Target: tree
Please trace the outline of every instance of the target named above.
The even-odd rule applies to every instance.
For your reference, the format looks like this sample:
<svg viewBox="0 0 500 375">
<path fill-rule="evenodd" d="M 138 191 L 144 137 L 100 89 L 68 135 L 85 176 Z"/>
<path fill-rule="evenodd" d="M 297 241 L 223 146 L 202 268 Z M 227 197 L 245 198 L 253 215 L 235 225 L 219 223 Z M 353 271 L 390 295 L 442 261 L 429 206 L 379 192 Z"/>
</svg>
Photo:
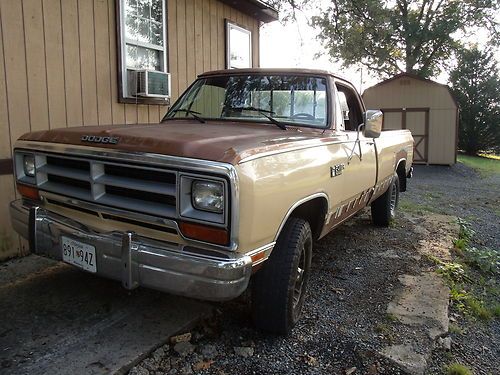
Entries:
<svg viewBox="0 0 500 375">
<path fill-rule="evenodd" d="M 361 64 L 382 77 L 388 77 L 402 72 L 413 73 L 425 78 L 435 75 L 452 55 L 461 47 L 461 38 L 466 34 L 472 33 L 479 28 L 487 28 L 494 43 L 498 43 L 500 34 L 498 20 L 495 18 L 499 10 L 500 0 L 332 0 L 323 14 L 312 17 L 312 24 L 320 30 L 319 37 L 331 57 L 342 61 L 345 67 Z M 273 4 L 283 11 L 285 19 L 290 19 L 294 11 L 315 2 L 306 0 L 273 0 Z"/>
<path fill-rule="evenodd" d="M 475 155 L 480 151 L 500 152 L 500 74 L 492 51 L 481 51 L 476 46 L 468 50 L 464 49 L 458 55 L 457 66 L 450 74 L 450 82 L 454 95 L 458 102 L 460 107 L 459 134 L 459 148 L 469 154 Z"/>
</svg>

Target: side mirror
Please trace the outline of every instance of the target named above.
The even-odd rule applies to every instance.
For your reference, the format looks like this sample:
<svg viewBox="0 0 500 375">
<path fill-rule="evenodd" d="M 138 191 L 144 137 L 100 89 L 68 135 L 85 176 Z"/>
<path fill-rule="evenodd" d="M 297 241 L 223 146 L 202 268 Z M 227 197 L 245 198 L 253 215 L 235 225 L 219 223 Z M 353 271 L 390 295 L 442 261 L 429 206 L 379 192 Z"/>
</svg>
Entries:
<svg viewBox="0 0 500 375">
<path fill-rule="evenodd" d="M 383 120 L 383 113 L 378 110 L 367 110 L 364 114 L 364 124 L 363 135 L 368 138 L 377 138 L 381 135 Z"/>
</svg>

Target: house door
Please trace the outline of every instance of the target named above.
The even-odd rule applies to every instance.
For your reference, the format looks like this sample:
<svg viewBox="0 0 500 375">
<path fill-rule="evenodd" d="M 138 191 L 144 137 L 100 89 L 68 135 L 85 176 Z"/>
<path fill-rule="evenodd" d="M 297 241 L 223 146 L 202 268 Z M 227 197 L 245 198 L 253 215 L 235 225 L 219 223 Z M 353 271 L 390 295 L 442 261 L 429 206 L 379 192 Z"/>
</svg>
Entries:
<svg viewBox="0 0 500 375">
<path fill-rule="evenodd" d="M 382 109 L 384 114 L 383 125 L 383 130 L 389 130 L 406 129 L 410 130 L 414 139 L 414 163 L 428 163 L 428 144 L 429 122 L 429 108 L 402 108 L 400 109 Z"/>
</svg>

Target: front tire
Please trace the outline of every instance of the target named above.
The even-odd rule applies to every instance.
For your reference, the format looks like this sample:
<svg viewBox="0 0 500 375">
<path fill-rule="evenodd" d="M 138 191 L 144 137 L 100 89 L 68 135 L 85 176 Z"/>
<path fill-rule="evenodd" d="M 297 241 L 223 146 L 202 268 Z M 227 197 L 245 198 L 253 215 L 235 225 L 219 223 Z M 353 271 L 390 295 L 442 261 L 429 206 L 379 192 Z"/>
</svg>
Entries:
<svg viewBox="0 0 500 375">
<path fill-rule="evenodd" d="M 291 217 L 286 223 L 279 237 L 270 257 L 259 271 L 253 276 L 252 293 L 252 313 L 254 323 L 257 329 L 284 335 L 288 334 L 300 317 L 304 301 L 311 263 L 313 239 L 309 223 L 303 219 Z"/>
<path fill-rule="evenodd" d="M 393 176 L 391 183 L 389 187 L 385 193 L 372 202 L 371 207 L 372 220 L 375 225 L 387 227 L 394 219 L 396 215 L 396 211 L 399 201 L 399 195 L 400 187 L 399 178 L 396 172 Z"/>
</svg>

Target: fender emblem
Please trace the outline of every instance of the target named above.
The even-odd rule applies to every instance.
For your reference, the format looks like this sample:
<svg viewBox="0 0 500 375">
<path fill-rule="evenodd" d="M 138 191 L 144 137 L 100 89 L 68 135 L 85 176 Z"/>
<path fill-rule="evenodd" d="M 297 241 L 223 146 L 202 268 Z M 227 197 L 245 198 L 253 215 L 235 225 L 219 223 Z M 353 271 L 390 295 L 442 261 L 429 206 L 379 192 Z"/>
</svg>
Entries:
<svg viewBox="0 0 500 375">
<path fill-rule="evenodd" d="M 82 142 L 101 143 L 108 144 L 117 144 L 119 140 L 119 137 L 115 137 L 103 136 L 105 137 L 90 135 L 84 135 L 80 138 Z"/>
<path fill-rule="evenodd" d="M 332 178 L 338 176 L 342 174 L 345 167 L 345 165 L 343 164 L 337 164 L 339 165 L 332 166 L 330 169 L 330 173 Z"/>
</svg>

